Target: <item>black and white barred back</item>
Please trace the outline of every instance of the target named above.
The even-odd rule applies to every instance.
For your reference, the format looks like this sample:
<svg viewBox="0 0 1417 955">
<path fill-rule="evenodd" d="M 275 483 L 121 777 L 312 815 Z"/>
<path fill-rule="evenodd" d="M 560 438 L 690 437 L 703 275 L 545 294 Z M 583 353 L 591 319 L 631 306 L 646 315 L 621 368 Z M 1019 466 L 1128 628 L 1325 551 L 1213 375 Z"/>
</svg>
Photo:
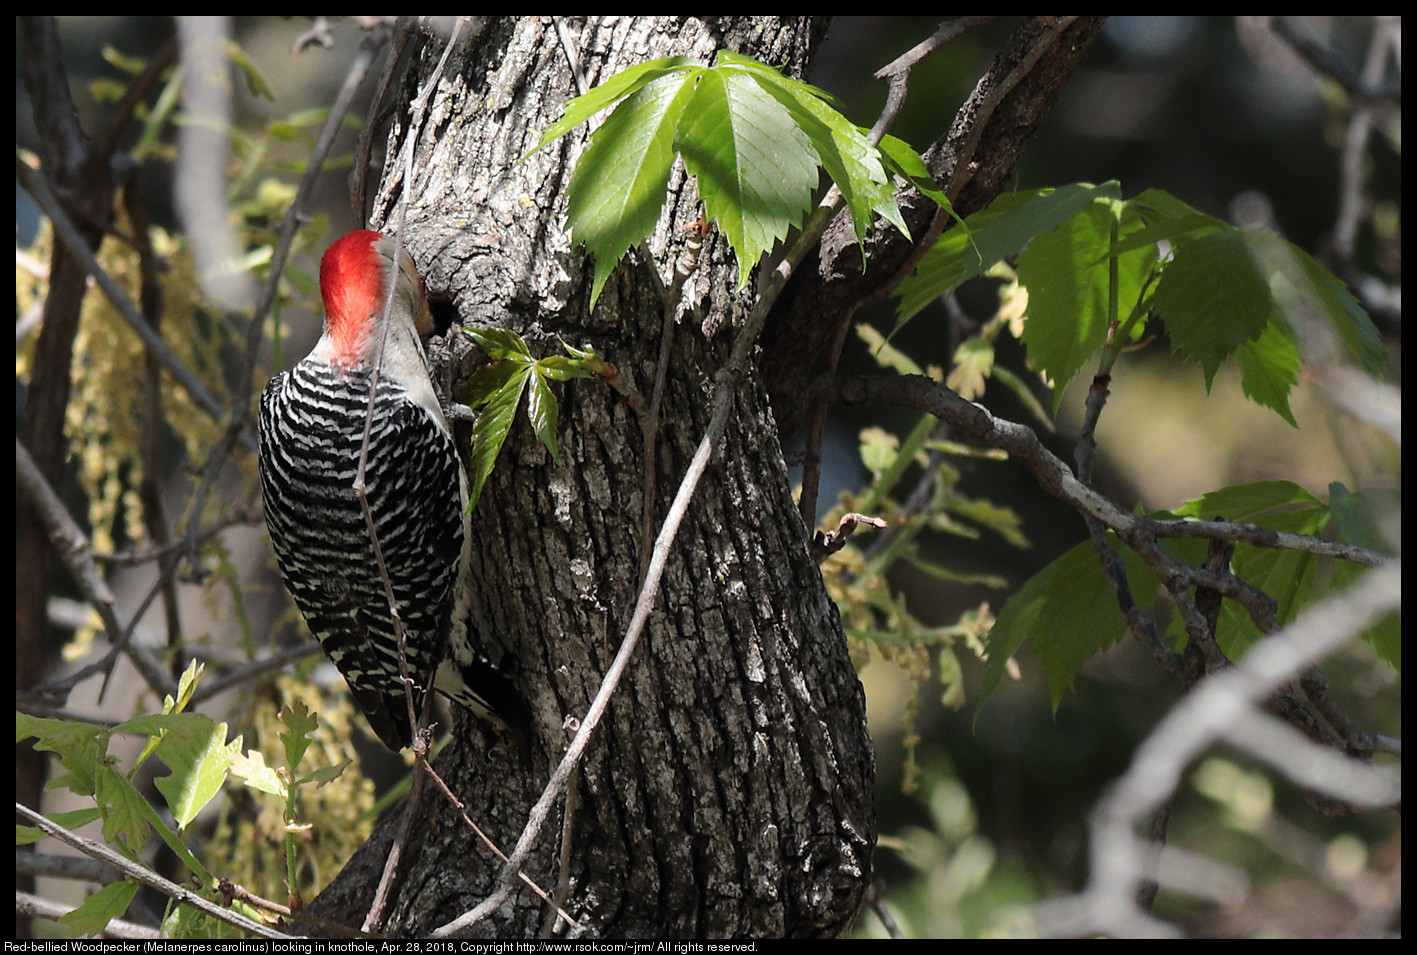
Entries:
<svg viewBox="0 0 1417 955">
<path fill-rule="evenodd" d="M 260 469 L 266 518 L 282 578 L 329 659 L 340 669 L 375 733 L 390 749 L 399 750 L 411 742 L 405 686 L 401 678 L 396 633 L 363 511 L 353 491 L 369 405 L 370 374 L 366 367 L 341 371 L 309 358 L 289 372 L 274 376 L 262 393 L 259 414 Z M 373 410 L 365 477 L 366 496 L 405 635 L 405 659 L 412 682 L 414 714 L 421 714 L 424 694 L 433 684 L 481 716 L 505 722 L 508 708 L 525 708 L 507 682 L 480 655 L 460 646 L 457 686 L 447 686 L 448 632 L 465 533 L 459 462 L 451 435 L 395 381 L 380 380 Z"/>
</svg>

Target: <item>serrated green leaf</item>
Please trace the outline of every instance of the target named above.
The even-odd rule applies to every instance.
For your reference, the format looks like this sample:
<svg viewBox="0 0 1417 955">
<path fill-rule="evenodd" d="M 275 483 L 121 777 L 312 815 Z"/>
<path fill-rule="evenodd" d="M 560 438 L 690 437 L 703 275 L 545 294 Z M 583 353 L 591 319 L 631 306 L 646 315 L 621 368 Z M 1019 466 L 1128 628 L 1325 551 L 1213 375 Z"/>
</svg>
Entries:
<svg viewBox="0 0 1417 955">
<path fill-rule="evenodd" d="M 663 75 L 647 83 L 622 101 L 594 134 L 576 166 L 568 192 L 568 221 L 572 235 L 595 256 L 591 306 L 622 255 L 648 235 L 660 215 L 675 154 L 675 138 L 687 104 L 695 98 L 695 78 L 706 74 L 697 72 Z"/>
<path fill-rule="evenodd" d="M 1329 507 L 1300 485 L 1287 481 L 1260 481 L 1220 488 L 1188 502 L 1173 512 L 1176 516 L 1209 520 L 1224 519 L 1297 534 L 1317 534 L 1329 519 Z M 1275 617 L 1282 625 L 1290 622 L 1301 607 L 1310 601 L 1317 563 L 1313 554 L 1236 543 L 1230 570 L 1242 580 L 1276 599 Z M 1215 638 L 1225 654 L 1238 658 L 1248 646 L 1263 636 L 1246 611 L 1232 601 L 1224 602 Z M 1173 622 L 1173 632 L 1179 636 L 1182 631 L 1179 620 Z"/>
<path fill-rule="evenodd" d="M 887 133 L 881 139 L 879 146 L 880 153 L 889 171 L 908 181 L 920 192 L 953 214 L 953 207 L 948 198 L 930 174 L 916 150 L 908 142 Z M 955 215 L 957 224 L 962 224 L 964 220 Z"/>
<path fill-rule="evenodd" d="M 317 790 L 340 776 L 349 766 L 353 764 L 353 760 L 346 760 L 336 764 L 315 770 L 303 777 L 298 781 L 300 785 L 315 783 Z"/>
<path fill-rule="evenodd" d="M 1373 649 L 1379 658 L 1396 672 L 1401 674 L 1402 643 L 1401 613 L 1394 612 L 1386 614 L 1363 632 L 1361 639 Z M 1370 569 L 1353 563 L 1339 562 L 1334 569 L 1333 589 L 1336 591 L 1354 585 Z"/>
<path fill-rule="evenodd" d="M 469 405 L 474 408 L 480 407 L 508 386 L 517 375 L 522 374 L 530 367 L 531 362 L 516 359 L 501 359 L 479 367 L 468 379 L 467 388 Z"/>
<path fill-rule="evenodd" d="M 1241 374 L 1242 391 L 1251 400 L 1276 412 L 1292 426 L 1298 427 L 1289 405 L 1288 397 L 1298 378 L 1301 356 L 1286 325 L 1277 316 L 1273 315 L 1259 339 L 1242 344 L 1235 355 Z"/>
<path fill-rule="evenodd" d="M 1309 553 L 1275 548 L 1262 548 L 1242 543 L 1236 545 L 1231 564 L 1231 571 L 1242 580 L 1266 593 L 1276 601 L 1275 619 L 1282 627 L 1292 622 L 1299 610 L 1311 602 L 1318 561 L 1317 556 Z M 1225 601 L 1216 634 L 1217 644 L 1230 659 L 1237 659 L 1253 644 L 1265 636 L 1244 609 L 1232 601 Z M 1313 534 L 1329 519 L 1327 506 L 1317 505 L 1290 511 L 1272 512 L 1254 517 L 1251 522 L 1272 530 L 1301 534 Z"/>
<path fill-rule="evenodd" d="M 486 395 L 473 428 L 472 443 L 472 488 L 468 508 L 475 506 L 484 485 L 492 470 L 499 452 L 509 433 L 523 391 L 532 373 L 531 365 L 507 362 L 510 372 L 500 387 Z"/>
<path fill-rule="evenodd" d="M 694 72 L 703 68 L 699 61 L 685 57 L 666 57 L 628 68 L 568 102 L 561 117 L 544 131 L 534 147 L 519 159 L 519 163 L 551 142 L 583 123 L 602 110 L 611 106 L 635 92 L 645 85 L 668 74 Z"/>
<path fill-rule="evenodd" d="M 756 74 L 761 81 L 779 86 L 799 99 L 818 99 L 828 104 L 839 112 L 842 108 L 841 102 L 827 91 L 786 74 L 779 69 L 747 55 L 726 48 L 718 51 L 715 61 L 715 67 L 726 67 L 735 68 Z"/>
<path fill-rule="evenodd" d="M 1021 334 L 1031 364 L 1054 384 L 1054 412 L 1068 383 L 1107 341 L 1112 314 L 1109 307 L 1111 291 L 1109 269 L 1092 265 L 1106 256 L 1112 240 L 1114 213 L 1111 203 L 1093 202 L 1049 231 L 1033 238 L 1018 258 L 1016 269 L 1020 283 L 1028 289 L 1028 319 Z M 1116 260 L 1119 310 L 1127 308 L 1138 299 L 1151 265 L 1151 257 L 1134 255 Z"/>
<path fill-rule="evenodd" d="M 1119 199 L 1119 187 L 1114 181 L 1098 185 L 1079 184 L 1000 196 L 989 207 L 966 218 L 967 230 L 952 229 L 923 257 L 914 274 L 902 282 L 897 292 L 898 298 L 896 331 L 928 304 L 968 279 L 981 275 L 1000 261 L 1019 252 L 1036 236 L 1050 231 L 1099 200 Z"/>
<path fill-rule="evenodd" d="M 790 79 L 772 71 L 752 73 L 762 87 L 786 109 L 797 125 L 807 136 L 821 164 L 840 190 L 850 212 L 858 240 L 864 238 L 872 224 L 874 214 L 878 212 L 908 237 L 909 231 L 895 202 L 893 189 L 882 164 L 878 150 L 870 144 L 866 134 L 821 99 L 809 92 L 813 88 L 799 81 L 781 82 Z"/>
<path fill-rule="evenodd" d="M 1126 202 L 1122 221 L 1127 234 L 1111 251 L 1111 255 L 1123 255 L 1133 250 L 1164 241 L 1175 247 L 1213 232 L 1231 229 L 1227 223 L 1202 213 L 1163 190 L 1149 188 Z M 1133 217 L 1143 224 L 1140 228 L 1129 227 Z"/>
<path fill-rule="evenodd" d="M 1111 586 L 1102 573 L 1092 544 L 1086 540 L 1056 559 L 1028 581 L 1004 604 L 986 641 L 986 657 L 982 687 L 975 718 L 1002 678 L 1008 662 L 1026 642 L 1030 643 L 1047 677 L 1054 712 L 1084 662 L 1096 653 L 1114 644 L 1125 634 L 1126 626 Z M 1127 548 L 1118 551 L 1124 564 L 1133 594 L 1148 594 L 1156 587 L 1156 576 Z"/>
<path fill-rule="evenodd" d="M 528 417 L 536 434 L 552 457 L 554 463 L 559 464 L 556 443 L 556 433 L 559 409 L 557 399 L 543 376 L 535 371 L 528 378 L 528 396 L 527 407 Z"/>
<path fill-rule="evenodd" d="M 1229 230 L 1207 235 L 1177 248 L 1171 261 L 1164 267 L 1150 305 L 1161 314 L 1173 350 L 1202 367 L 1208 390 L 1220 365 L 1243 345 L 1261 337 L 1274 307 L 1267 279 L 1257 267 L 1247 244 L 1237 231 Z"/>
<path fill-rule="evenodd" d="M 95 798 L 101 808 L 103 821 L 102 832 L 104 840 L 134 857 L 145 845 L 150 832 L 150 825 L 145 814 L 152 809 L 124 773 L 117 771 L 112 765 L 104 764 L 96 776 Z"/>
<path fill-rule="evenodd" d="M 986 382 L 994 368 L 994 349 L 992 343 L 980 335 L 961 342 L 954 355 L 952 369 L 944 383 L 966 400 L 975 401 L 983 394 Z"/>
<path fill-rule="evenodd" d="M 1275 299 L 1291 323 L 1308 315 L 1317 315 L 1326 320 L 1340 340 L 1369 375 L 1382 376 L 1387 357 L 1380 335 L 1367 314 L 1343 282 L 1316 262 L 1308 253 L 1265 228 L 1253 227 L 1239 233 L 1247 247 L 1267 271 Z"/>
<path fill-rule="evenodd" d="M 59 917 L 56 921 L 65 926 L 65 937 L 95 936 L 104 930 L 112 920 L 122 916 L 135 895 L 139 887 L 135 882 L 119 881 L 100 888 L 87 897 L 81 905 Z"/>
<path fill-rule="evenodd" d="M 570 379 L 595 377 L 604 372 L 605 362 L 593 353 L 587 358 L 574 357 L 567 355 L 552 355 L 538 360 L 535 365 L 538 374 L 548 380 L 565 381 Z"/>
<path fill-rule="evenodd" d="M 40 718 L 16 711 L 16 742 L 32 737 L 36 739 L 35 750 L 55 752 L 67 774 L 51 779 L 46 785 L 46 789 L 66 788 L 77 795 L 94 795 L 99 764 L 105 758 L 109 732 L 104 726 L 76 721 Z"/>
<path fill-rule="evenodd" d="M 701 75 L 675 142 L 690 174 L 695 176 L 706 213 L 717 222 L 739 261 L 739 287 L 746 285 L 751 271 L 765 252 L 802 221 L 819 178 L 810 141 L 785 108 L 748 74 L 730 71 L 707 71 Z"/>
<path fill-rule="evenodd" d="M 862 430 L 859 436 L 859 456 L 863 464 L 872 474 L 876 480 L 894 464 L 899 451 L 899 440 L 897 436 L 879 427 L 872 426 Z"/>
<path fill-rule="evenodd" d="M 530 359 L 530 352 L 524 341 L 515 332 L 501 328 L 486 328 L 466 327 L 465 330 L 492 361 L 504 359 Z"/>
<path fill-rule="evenodd" d="M 1317 508 L 1323 506 L 1322 502 L 1302 486 L 1290 481 L 1277 480 L 1252 482 L 1224 487 L 1187 501 L 1171 513 L 1177 517 L 1210 520 L 1223 519 L 1245 523 L 1253 523 L 1264 514 L 1277 510 L 1297 506 L 1301 508 Z"/>
</svg>

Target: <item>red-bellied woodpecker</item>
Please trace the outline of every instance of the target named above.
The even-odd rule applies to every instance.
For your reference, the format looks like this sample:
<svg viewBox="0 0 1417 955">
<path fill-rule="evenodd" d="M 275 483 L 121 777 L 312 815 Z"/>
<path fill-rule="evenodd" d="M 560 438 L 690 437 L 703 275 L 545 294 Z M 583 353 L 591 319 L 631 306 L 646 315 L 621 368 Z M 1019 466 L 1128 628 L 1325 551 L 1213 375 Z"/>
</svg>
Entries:
<svg viewBox="0 0 1417 955">
<path fill-rule="evenodd" d="M 328 658 L 341 671 L 374 732 L 393 751 L 411 742 L 406 691 L 400 669 L 400 648 L 368 526 L 354 487 L 368 427 L 365 494 L 405 638 L 403 650 L 417 715 L 429 685 L 481 716 L 521 734 L 526 707 L 507 679 L 493 668 L 467 631 L 472 590 L 463 579 L 472 541 L 466 521 L 467 483 L 454 440 L 431 381 L 420 336 L 432 331 L 423 285 L 406 251 L 394 262 L 394 240 L 372 231 L 355 231 L 334 242 L 321 261 L 320 282 L 325 314 L 323 336 L 296 368 L 273 377 L 262 393 L 258 415 L 259 457 L 265 516 L 282 578 Z"/>
</svg>

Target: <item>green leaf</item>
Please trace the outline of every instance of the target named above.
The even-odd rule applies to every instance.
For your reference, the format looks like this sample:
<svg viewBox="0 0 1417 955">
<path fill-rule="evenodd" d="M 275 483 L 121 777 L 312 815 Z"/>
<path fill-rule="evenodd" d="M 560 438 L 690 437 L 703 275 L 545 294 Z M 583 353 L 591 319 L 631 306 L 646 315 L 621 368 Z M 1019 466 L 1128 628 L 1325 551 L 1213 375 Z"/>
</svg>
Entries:
<svg viewBox="0 0 1417 955">
<path fill-rule="evenodd" d="M 81 905 L 59 917 L 56 921 L 65 926 L 65 937 L 95 936 L 104 930 L 112 920 L 122 916 L 134 897 L 139 887 L 135 882 L 119 881 L 103 887 L 88 896 Z"/>
<path fill-rule="evenodd" d="M 685 57 L 666 57 L 628 68 L 569 102 L 560 118 L 543 132 L 537 143 L 517 162 L 522 162 L 529 156 L 592 117 L 601 110 L 609 107 L 635 92 L 645 85 L 668 74 L 695 72 L 704 68 L 699 61 Z"/>
<path fill-rule="evenodd" d="M 1162 272 L 1150 305 L 1160 313 L 1173 349 L 1202 367 L 1208 389 L 1221 364 L 1240 347 L 1261 337 L 1274 306 L 1267 279 L 1256 265 L 1247 243 L 1236 230 L 1216 232 L 1179 247 Z"/>
<path fill-rule="evenodd" d="M 151 809 L 144 797 L 136 790 L 127 776 L 106 763 L 97 775 L 95 797 L 102 811 L 102 832 L 104 840 L 135 859 L 146 843 L 151 828 L 146 815 Z"/>
<path fill-rule="evenodd" d="M 519 335 L 512 331 L 500 328 L 487 328 L 465 327 L 466 332 L 476 341 L 478 345 L 493 361 L 510 358 L 518 358 L 531 359 L 529 349 Z"/>
<path fill-rule="evenodd" d="M 873 426 L 862 430 L 859 437 L 860 443 L 859 456 L 863 464 L 872 474 L 876 480 L 893 465 L 899 452 L 899 440 L 897 436 L 881 428 Z"/>
<path fill-rule="evenodd" d="M 322 787 L 340 776 L 349 766 L 353 764 L 353 760 L 346 760 L 336 764 L 315 770 L 298 780 L 299 785 L 314 783 L 317 789 Z"/>
<path fill-rule="evenodd" d="M 286 726 L 286 731 L 279 734 L 284 748 L 287 767 L 294 773 L 312 742 L 311 736 L 318 728 L 318 720 L 303 702 L 297 701 L 282 708 L 278 714 L 278 719 Z"/>
<path fill-rule="evenodd" d="M 1301 358 L 1297 347 L 1287 326 L 1277 315 L 1272 315 L 1259 339 L 1243 343 L 1234 355 L 1241 373 L 1242 392 L 1259 405 L 1272 409 L 1292 426 L 1298 427 L 1289 405 L 1288 396 L 1297 381 Z"/>
<path fill-rule="evenodd" d="M 1133 216 L 1143 224 L 1139 229 L 1126 228 L 1127 234 L 1111 251 L 1111 255 L 1120 255 L 1165 241 L 1174 247 L 1216 231 L 1231 229 L 1227 223 L 1201 213 L 1182 201 L 1159 189 L 1148 189 L 1126 202 L 1123 218 L 1124 227 L 1128 226 Z"/>
<path fill-rule="evenodd" d="M 1109 268 L 1092 265 L 1108 255 L 1115 221 L 1112 203 L 1095 201 L 1047 233 L 1034 237 L 1019 256 L 1016 268 L 1020 283 L 1028 289 L 1028 316 L 1022 336 L 1031 364 L 1054 383 L 1054 411 L 1068 383 L 1107 341 L 1112 316 Z M 1119 311 L 1138 299 L 1154 258 L 1150 255 L 1133 255 L 1117 259 Z"/>
<path fill-rule="evenodd" d="M 1400 613 L 1393 612 L 1385 615 L 1363 632 L 1362 640 L 1372 648 L 1379 658 L 1396 672 L 1401 673 L 1402 630 Z M 1336 591 L 1354 585 L 1369 568 L 1346 562 L 1341 562 L 1335 566 L 1333 586 Z"/>
<path fill-rule="evenodd" d="M 558 402 L 546 380 L 541 373 L 532 373 L 528 379 L 528 396 L 527 409 L 528 417 L 536 434 L 552 457 L 554 463 L 559 463 L 556 445 L 556 433 L 558 418 Z"/>
<path fill-rule="evenodd" d="M 1261 481 L 1222 488 L 1185 503 L 1172 514 L 1208 520 L 1225 519 L 1297 534 L 1317 534 L 1329 520 L 1329 507 L 1300 485 L 1287 481 Z M 1276 620 L 1282 625 L 1292 621 L 1299 609 L 1310 601 L 1317 565 L 1316 557 L 1308 553 L 1236 543 L 1230 569 L 1242 580 L 1276 599 Z M 1263 636 L 1245 611 L 1232 601 L 1224 602 L 1216 636 L 1222 651 L 1238 658 L 1248 646 Z M 1180 638 L 1182 631 L 1179 620 L 1173 622 L 1173 632 Z"/>
<path fill-rule="evenodd" d="M 585 378 L 596 377 L 605 373 L 605 362 L 592 352 L 589 357 L 581 358 L 568 355 L 552 355 L 538 360 L 535 364 L 537 374 L 549 380 L 564 381 L 576 378 Z"/>
<path fill-rule="evenodd" d="M 258 750 L 252 750 L 244 754 L 238 753 L 233 755 L 230 765 L 230 774 L 242 780 L 247 787 L 286 799 L 289 793 L 285 777 L 276 769 L 267 764 L 263 753 Z"/>
<path fill-rule="evenodd" d="M 865 132 L 850 122 L 819 96 L 820 90 L 750 60 L 755 66 L 745 70 L 785 108 L 799 128 L 806 134 L 821 164 L 839 188 L 851 214 L 858 240 L 864 237 L 871 227 L 874 213 L 879 212 L 908 237 L 909 232 L 894 199 L 894 190 L 882 164 L 879 151 L 870 143 Z M 736 55 L 734 61 L 750 59 Z"/>
<path fill-rule="evenodd" d="M 953 367 L 946 379 L 946 385 L 967 400 L 974 401 L 981 397 L 985 389 L 986 380 L 993 372 L 995 355 L 993 344 L 982 336 L 975 336 L 960 343 L 953 358 Z"/>
<path fill-rule="evenodd" d="M 675 137 L 687 104 L 695 97 L 694 77 L 673 73 L 656 78 L 627 97 L 595 132 L 577 164 L 568 192 L 568 223 L 576 241 L 583 242 L 595 259 L 591 306 L 626 250 L 640 242 L 653 228 L 663 206 L 675 151 Z"/>
<path fill-rule="evenodd" d="M 159 760 L 171 770 L 170 775 L 156 777 L 153 784 L 165 798 L 179 829 L 185 829 L 218 792 L 225 781 L 233 753 L 240 752 L 241 737 L 227 743 L 227 725 L 200 714 L 175 714 L 159 717 L 142 717 L 120 724 L 115 730 L 121 732 L 140 732 L 163 736 L 155 751 Z"/>
<path fill-rule="evenodd" d="M 194 658 L 185 669 L 179 679 L 178 694 L 174 701 L 170 696 L 165 699 L 164 712 L 180 713 L 188 706 L 198 685 L 205 666 Z"/>
<path fill-rule="evenodd" d="M 1293 322 L 1312 315 L 1323 318 L 1367 373 L 1376 377 L 1382 375 L 1388 357 L 1376 327 L 1345 285 L 1300 248 L 1282 239 L 1270 230 L 1254 226 L 1240 233 L 1247 247 L 1267 271 L 1274 296 L 1287 320 Z"/>
<path fill-rule="evenodd" d="M 827 103 L 838 111 L 843 107 L 840 101 L 825 90 L 785 74 L 779 69 L 747 55 L 726 48 L 718 51 L 715 62 L 715 67 L 737 69 L 754 75 L 765 84 L 778 86 L 803 102 L 814 99 Z"/>
<path fill-rule="evenodd" d="M 1329 485 L 1329 503 L 1337 536 L 1340 540 L 1381 553 L 1395 555 L 1400 552 L 1401 532 L 1401 490 L 1394 488 L 1374 488 L 1351 492 L 1342 483 L 1335 481 Z"/>
<path fill-rule="evenodd" d="M 1054 712 L 1084 662 L 1096 653 L 1114 644 L 1125 634 L 1126 625 L 1110 583 L 1105 579 L 1090 540 L 1071 548 L 1029 580 L 1004 604 L 987 638 L 984 676 L 976 715 L 1002 679 L 1006 664 L 1028 640 L 1048 679 Z M 1156 587 L 1156 577 L 1129 548 L 1120 550 L 1133 594 L 1148 594 Z"/>
<path fill-rule="evenodd" d="M 1253 482 L 1229 486 L 1209 492 L 1196 499 L 1189 500 L 1171 513 L 1175 517 L 1209 520 L 1225 519 L 1245 523 L 1252 523 L 1268 512 L 1295 506 L 1306 508 L 1323 507 L 1322 503 L 1305 488 L 1293 482 L 1279 480 Z"/>
<path fill-rule="evenodd" d="M 1036 236 L 1050 231 L 1099 200 L 1120 198 L 1118 183 L 1109 182 L 1099 185 L 1079 184 L 1001 196 L 987 208 L 964 219 L 967 230 L 952 229 L 923 257 L 914 274 L 902 282 L 898 290 L 897 330 L 927 305 L 968 279 L 981 275 L 1000 261 L 1019 252 Z"/>
<path fill-rule="evenodd" d="M 47 818 L 63 828 L 71 831 L 89 823 L 100 817 L 100 810 L 95 807 L 83 809 L 45 814 Z M 16 824 L 16 845 L 25 845 L 34 843 L 48 837 L 48 833 L 38 827 Z"/>
<path fill-rule="evenodd" d="M 953 206 L 928 171 L 920 156 L 910 144 L 890 134 L 882 136 L 878 147 L 885 164 L 890 172 L 908 181 L 920 192 L 953 214 Z M 957 224 L 965 221 L 956 216 Z"/>
<path fill-rule="evenodd" d="M 254 95 L 272 101 L 276 99 L 273 90 L 256 63 L 239 44 L 233 41 L 227 41 L 226 50 L 233 66 L 246 78 L 249 90 Z"/>
<path fill-rule="evenodd" d="M 36 739 L 35 750 L 54 752 L 59 758 L 61 767 L 68 771 L 65 775 L 51 779 L 46 785 L 46 789 L 65 788 L 78 795 L 93 795 L 96 790 L 97 775 L 101 761 L 105 759 L 110 732 L 103 726 L 83 722 L 35 717 L 16 711 L 16 742 L 32 737 Z"/>
<path fill-rule="evenodd" d="M 909 355 L 889 343 L 883 335 L 867 322 L 857 322 L 856 331 L 859 338 L 864 342 L 874 359 L 881 367 L 893 369 L 902 375 L 921 375 L 925 372 Z"/>
<path fill-rule="evenodd" d="M 500 385 L 478 400 L 482 405 L 473 428 L 472 443 L 472 484 L 469 507 L 475 506 L 484 485 L 492 470 L 499 452 L 509 432 L 523 391 L 533 372 L 529 364 L 507 361 L 480 368 L 478 373 L 489 372 L 481 379 L 484 385 L 492 379 L 491 370 L 502 364 Z"/>
<path fill-rule="evenodd" d="M 688 171 L 696 178 L 701 199 L 709 216 L 716 221 L 739 261 L 739 288 L 747 284 L 751 271 L 763 254 L 803 220 L 819 178 L 810 141 L 788 111 L 751 76 L 737 71 L 714 71 L 702 73 L 679 131 L 677 146 Z"/>
</svg>

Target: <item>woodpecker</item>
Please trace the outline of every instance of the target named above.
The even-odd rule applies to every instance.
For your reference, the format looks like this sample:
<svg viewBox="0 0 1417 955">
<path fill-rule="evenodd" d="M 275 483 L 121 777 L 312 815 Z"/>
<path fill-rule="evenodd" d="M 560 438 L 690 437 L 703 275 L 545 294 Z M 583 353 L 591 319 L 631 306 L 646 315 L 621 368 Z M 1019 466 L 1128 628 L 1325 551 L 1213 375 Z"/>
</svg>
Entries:
<svg viewBox="0 0 1417 955">
<path fill-rule="evenodd" d="M 397 634 L 364 513 L 354 490 L 367 423 L 365 494 L 405 638 L 404 652 L 415 714 L 420 714 L 429 686 L 501 728 L 520 736 L 527 709 L 519 694 L 471 640 L 467 627 L 472 590 L 463 580 L 470 561 L 472 540 L 465 516 L 468 481 L 431 378 L 420 337 L 433 330 L 421 279 L 406 251 L 395 264 L 393 239 L 368 230 L 349 233 L 330 246 L 321 261 L 320 284 L 325 315 L 322 335 L 312 351 L 290 371 L 275 375 L 262 392 L 258 417 L 258 445 L 265 518 L 283 581 L 328 658 L 338 667 L 376 736 L 394 752 L 409 745 L 412 737 Z"/>
</svg>

